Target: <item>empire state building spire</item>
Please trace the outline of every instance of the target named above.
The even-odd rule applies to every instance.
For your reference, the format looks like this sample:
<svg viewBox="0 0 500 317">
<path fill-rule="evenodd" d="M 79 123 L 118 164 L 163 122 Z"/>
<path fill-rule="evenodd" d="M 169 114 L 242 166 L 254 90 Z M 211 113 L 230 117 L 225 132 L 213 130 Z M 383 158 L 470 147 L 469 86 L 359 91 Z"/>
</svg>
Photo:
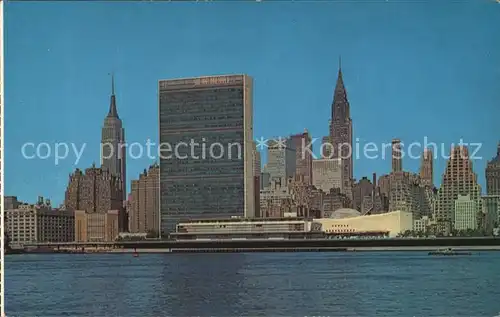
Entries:
<svg viewBox="0 0 500 317">
<path fill-rule="evenodd" d="M 114 81 L 114 74 L 111 74 L 112 77 L 111 82 L 112 87 L 111 88 L 111 95 L 110 106 L 108 114 L 108 117 L 112 117 L 119 118 L 117 111 L 116 102 L 115 92 Z"/>
</svg>

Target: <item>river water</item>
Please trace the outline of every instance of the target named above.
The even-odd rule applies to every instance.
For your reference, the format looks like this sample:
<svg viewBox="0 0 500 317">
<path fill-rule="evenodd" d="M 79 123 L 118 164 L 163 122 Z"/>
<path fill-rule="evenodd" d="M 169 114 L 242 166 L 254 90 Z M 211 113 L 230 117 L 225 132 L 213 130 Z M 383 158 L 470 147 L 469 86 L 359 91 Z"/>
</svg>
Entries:
<svg viewBox="0 0 500 317">
<path fill-rule="evenodd" d="M 445 257 L 431 257 L 425 252 L 298 253 L 200 254 L 143 254 L 136 258 L 128 254 L 36 254 L 10 255 L 6 257 L 5 272 L 6 313 L 8 317 L 51 316 L 139 316 L 369 316 L 498 316 L 500 311 L 500 252 L 481 251 L 469 256 Z"/>
</svg>

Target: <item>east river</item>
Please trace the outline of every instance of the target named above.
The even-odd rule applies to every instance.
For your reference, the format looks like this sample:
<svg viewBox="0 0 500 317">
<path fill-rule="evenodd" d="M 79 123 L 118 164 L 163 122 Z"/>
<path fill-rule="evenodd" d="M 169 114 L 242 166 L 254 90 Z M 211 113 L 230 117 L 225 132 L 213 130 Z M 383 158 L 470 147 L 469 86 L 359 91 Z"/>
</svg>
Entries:
<svg viewBox="0 0 500 317">
<path fill-rule="evenodd" d="M 135 258 L 128 254 L 27 254 L 6 256 L 5 270 L 6 316 L 11 317 L 50 316 L 155 316 L 408 316 L 500 316 L 500 251 L 478 251 L 469 256 L 433 257 L 422 251 L 410 252 L 304 253 L 165 254 L 142 254 Z"/>
</svg>

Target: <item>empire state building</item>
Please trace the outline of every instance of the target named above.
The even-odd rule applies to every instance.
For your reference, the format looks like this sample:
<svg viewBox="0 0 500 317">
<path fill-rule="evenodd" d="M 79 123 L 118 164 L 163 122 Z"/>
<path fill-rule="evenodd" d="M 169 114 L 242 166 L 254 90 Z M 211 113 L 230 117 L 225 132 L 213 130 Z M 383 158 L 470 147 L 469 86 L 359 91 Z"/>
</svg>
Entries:
<svg viewBox="0 0 500 317">
<path fill-rule="evenodd" d="M 112 78 L 112 87 L 109 111 L 104 121 L 104 124 L 102 129 L 101 148 L 101 166 L 109 170 L 111 174 L 119 177 L 122 185 L 123 199 L 125 202 L 126 198 L 126 158 L 125 135 L 121 120 L 118 115 L 116 104 L 116 100 L 114 88 L 114 75 Z"/>
</svg>

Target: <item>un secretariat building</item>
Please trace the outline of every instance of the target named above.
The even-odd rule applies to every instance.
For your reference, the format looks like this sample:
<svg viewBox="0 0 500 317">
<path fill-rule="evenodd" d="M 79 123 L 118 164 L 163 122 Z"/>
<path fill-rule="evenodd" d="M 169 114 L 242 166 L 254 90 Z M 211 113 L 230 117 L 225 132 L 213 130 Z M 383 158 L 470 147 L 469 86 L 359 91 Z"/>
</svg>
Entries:
<svg viewBox="0 0 500 317">
<path fill-rule="evenodd" d="M 252 79 L 246 75 L 227 75 L 221 76 L 202 77 L 159 81 L 159 123 L 161 151 L 160 164 L 161 229 L 163 235 L 175 231 L 175 227 L 178 222 L 189 219 L 227 218 L 233 216 L 240 216 L 252 217 L 254 212 L 254 184 L 252 158 L 253 117 L 252 100 Z"/>
</svg>

